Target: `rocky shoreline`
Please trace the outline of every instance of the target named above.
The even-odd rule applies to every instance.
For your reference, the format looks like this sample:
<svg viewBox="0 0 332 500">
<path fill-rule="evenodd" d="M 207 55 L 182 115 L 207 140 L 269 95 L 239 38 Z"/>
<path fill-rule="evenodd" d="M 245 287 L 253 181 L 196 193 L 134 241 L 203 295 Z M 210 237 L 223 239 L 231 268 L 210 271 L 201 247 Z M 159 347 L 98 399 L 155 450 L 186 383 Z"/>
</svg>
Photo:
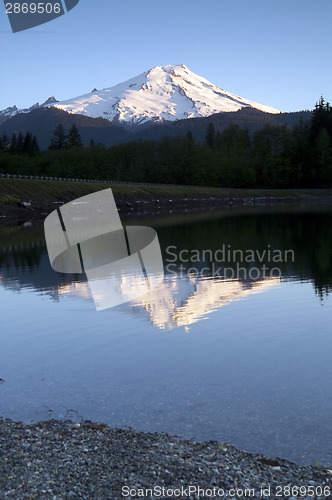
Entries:
<svg viewBox="0 0 332 500">
<path fill-rule="evenodd" d="M 123 214 L 128 213 L 133 213 L 138 215 L 147 214 L 172 213 L 223 208 L 242 207 L 255 207 L 288 204 L 295 204 L 303 201 L 305 204 L 322 203 L 332 203 L 332 197 L 323 198 L 309 197 L 304 200 L 297 198 L 263 196 L 255 197 L 230 197 L 216 198 L 212 197 L 202 198 L 178 198 L 146 199 L 128 200 L 125 198 L 116 198 L 116 202 L 119 212 Z M 44 218 L 51 212 L 66 202 L 60 201 L 50 203 L 28 202 L 12 203 L 10 204 L 0 203 L 0 221 L 20 220 L 24 221 L 33 219 Z"/>
<path fill-rule="evenodd" d="M 324 499 L 332 496 L 332 470 L 311 466 L 300 466 L 280 458 L 269 458 L 239 450 L 230 445 L 217 442 L 197 442 L 163 434 L 137 432 L 133 430 L 113 429 L 105 425 L 84 421 L 80 423 L 53 420 L 28 425 L 0 419 L 0 498 L 20 500 L 45 499 L 82 499 L 93 500 L 133 498 L 267 498 L 271 499 L 288 498 Z"/>
</svg>

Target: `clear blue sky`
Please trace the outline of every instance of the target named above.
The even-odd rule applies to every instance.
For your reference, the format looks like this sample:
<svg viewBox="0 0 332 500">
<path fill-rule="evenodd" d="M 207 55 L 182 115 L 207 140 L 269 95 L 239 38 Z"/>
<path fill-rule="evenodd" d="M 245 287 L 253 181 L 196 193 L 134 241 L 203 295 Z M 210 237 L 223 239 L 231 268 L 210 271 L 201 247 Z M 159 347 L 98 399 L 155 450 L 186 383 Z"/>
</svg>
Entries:
<svg viewBox="0 0 332 500">
<path fill-rule="evenodd" d="M 332 40 L 332 0 L 190 0 L 80 0 L 79 4 L 65 15 L 45 25 L 20 33 L 12 34 L 2 1 L 0 7 L 1 74 L 0 109 L 15 104 L 19 107 L 27 107 L 52 95 L 61 100 L 87 93 L 95 87 L 99 89 L 112 86 L 157 65 L 184 63 L 193 71 L 225 89 L 246 98 L 286 111 L 312 108 L 322 93 L 327 100 L 332 101 L 332 66 L 331 62 Z"/>
</svg>

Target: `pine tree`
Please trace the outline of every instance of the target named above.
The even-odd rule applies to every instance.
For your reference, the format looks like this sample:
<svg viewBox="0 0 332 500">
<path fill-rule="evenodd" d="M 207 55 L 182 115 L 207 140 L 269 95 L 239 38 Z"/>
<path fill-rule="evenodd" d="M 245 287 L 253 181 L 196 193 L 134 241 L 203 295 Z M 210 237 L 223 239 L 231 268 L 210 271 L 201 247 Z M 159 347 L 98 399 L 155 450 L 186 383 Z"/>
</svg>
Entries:
<svg viewBox="0 0 332 500">
<path fill-rule="evenodd" d="M 20 156 L 22 154 L 23 150 L 23 144 L 24 140 L 22 132 L 20 131 L 17 142 L 17 152 Z"/>
<path fill-rule="evenodd" d="M 193 141 L 193 136 L 191 131 L 189 130 L 188 129 L 187 136 L 186 134 L 188 140 L 191 142 Z"/>
<path fill-rule="evenodd" d="M 3 132 L 2 137 L 1 135 L 0 145 L 0 149 L 5 152 L 6 151 L 8 150 L 9 143 L 7 134 L 5 133 L 7 132 Z"/>
<path fill-rule="evenodd" d="M 311 121 L 311 125 L 310 136 L 312 145 L 315 145 L 317 139 L 321 130 L 325 128 L 332 138 L 332 109 L 329 103 L 325 101 L 322 95 L 320 99 L 316 104 L 313 113 Z"/>
<path fill-rule="evenodd" d="M 37 139 L 38 138 L 34 135 L 31 142 L 29 154 L 31 156 L 36 156 L 40 151 L 39 145 Z"/>
<path fill-rule="evenodd" d="M 324 128 L 320 130 L 317 138 L 315 151 L 316 155 L 315 176 L 315 181 L 316 185 L 320 188 L 324 187 L 328 188 L 331 187 L 332 179 L 332 143 L 331 138 L 327 130 Z"/>
<path fill-rule="evenodd" d="M 67 143 L 67 136 L 65 132 L 65 130 L 62 124 L 60 124 L 55 128 L 51 142 L 49 148 L 50 149 L 62 149 L 66 147 Z"/>
<path fill-rule="evenodd" d="M 30 149 L 31 147 L 32 137 L 30 132 L 27 132 L 24 138 L 22 149 L 22 153 L 25 154 L 29 154 Z"/>
<path fill-rule="evenodd" d="M 69 148 L 76 146 L 82 146 L 81 136 L 77 127 L 75 124 L 73 124 L 69 131 L 67 144 Z"/>
<path fill-rule="evenodd" d="M 11 154 L 17 154 L 17 140 L 16 133 L 14 132 L 11 139 L 9 150 Z"/>
<path fill-rule="evenodd" d="M 208 126 L 206 135 L 205 140 L 205 146 L 211 149 L 214 149 L 215 147 L 215 143 L 216 135 L 215 128 L 212 122 Z"/>
</svg>

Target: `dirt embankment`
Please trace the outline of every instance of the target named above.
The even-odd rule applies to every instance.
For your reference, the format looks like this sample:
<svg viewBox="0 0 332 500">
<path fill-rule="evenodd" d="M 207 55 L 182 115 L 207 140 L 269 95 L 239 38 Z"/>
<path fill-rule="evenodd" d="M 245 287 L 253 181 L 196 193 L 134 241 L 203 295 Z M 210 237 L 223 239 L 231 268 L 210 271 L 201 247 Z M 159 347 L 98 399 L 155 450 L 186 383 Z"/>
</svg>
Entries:
<svg viewBox="0 0 332 500">
<path fill-rule="evenodd" d="M 75 199 L 104 189 L 111 188 L 118 208 L 121 213 L 132 212 L 136 214 L 147 213 L 162 213 L 237 206 L 255 206 L 297 202 L 311 203 L 316 202 L 332 202 L 332 190 L 276 190 L 238 189 L 186 186 L 151 185 L 104 183 L 71 182 L 6 179 L 0 179 L 0 220 L 14 219 L 27 220 L 35 218 L 44 217 L 61 205 Z"/>
</svg>

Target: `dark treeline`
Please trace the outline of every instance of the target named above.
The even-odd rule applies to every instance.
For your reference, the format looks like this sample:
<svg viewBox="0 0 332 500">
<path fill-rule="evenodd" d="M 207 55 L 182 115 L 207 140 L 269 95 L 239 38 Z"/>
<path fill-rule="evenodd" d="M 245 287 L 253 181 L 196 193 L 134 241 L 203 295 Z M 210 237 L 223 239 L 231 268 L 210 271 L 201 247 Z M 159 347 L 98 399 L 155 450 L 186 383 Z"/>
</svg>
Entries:
<svg viewBox="0 0 332 500">
<path fill-rule="evenodd" d="M 17 141 L 22 145 L 22 139 L 0 140 L 0 172 L 7 173 L 128 181 L 232 187 L 283 188 L 332 188 L 332 111 L 330 105 L 322 97 L 316 105 L 312 118 L 291 128 L 284 126 L 267 126 L 250 136 L 247 130 L 234 125 L 221 133 L 216 133 L 211 123 L 208 127 L 204 144 L 200 144 L 194 140 L 190 132 L 185 137 L 165 138 L 158 142 L 138 140 L 108 148 L 103 145 L 91 143 L 89 147 L 82 147 L 78 129 L 74 126 L 67 132 L 61 125 L 56 128 L 48 151 L 39 152 L 38 145 L 30 135 L 30 140 L 35 143 L 35 150 L 18 150 Z"/>
<path fill-rule="evenodd" d="M 0 152 L 7 152 L 13 155 L 25 155 L 33 156 L 37 155 L 40 151 L 39 145 L 36 136 L 32 136 L 31 132 L 27 132 L 24 137 L 21 131 L 17 136 L 15 131 L 9 139 L 7 135 L 4 131 L 0 138 Z"/>
</svg>

